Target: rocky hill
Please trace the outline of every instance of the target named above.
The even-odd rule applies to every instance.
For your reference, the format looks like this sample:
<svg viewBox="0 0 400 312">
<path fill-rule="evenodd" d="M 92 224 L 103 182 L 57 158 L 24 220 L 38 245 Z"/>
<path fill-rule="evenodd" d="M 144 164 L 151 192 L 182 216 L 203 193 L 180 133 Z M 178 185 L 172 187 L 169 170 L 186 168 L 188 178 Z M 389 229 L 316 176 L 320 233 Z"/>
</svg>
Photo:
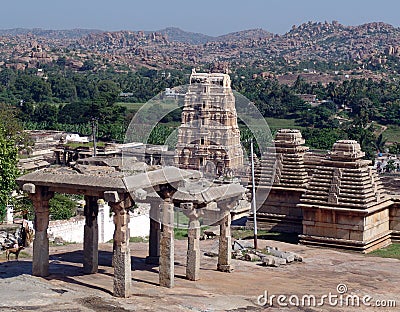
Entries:
<svg viewBox="0 0 400 312">
<path fill-rule="evenodd" d="M 210 41 L 213 41 L 215 38 L 211 36 L 205 35 L 200 33 L 188 32 L 175 27 L 169 27 L 162 30 L 157 31 L 157 33 L 160 33 L 167 36 L 168 40 L 172 42 L 179 42 L 196 45 L 199 44 L 203 44 Z"/>
<path fill-rule="evenodd" d="M 34 36 L 47 38 L 50 39 L 75 39 L 83 37 L 89 34 L 102 32 L 101 30 L 91 29 L 82 29 L 60 30 L 49 30 L 38 28 L 31 29 L 25 28 L 15 28 L 11 29 L 6 29 L 0 30 L 0 36 L 8 36 L 25 35 L 30 34 Z"/>
<path fill-rule="evenodd" d="M 353 62 L 362 69 L 370 64 L 384 67 L 389 57 L 400 57 L 400 29 L 381 22 L 370 23 L 358 26 L 346 26 L 335 21 L 331 22 L 309 22 L 296 26 L 283 35 L 273 34 L 262 29 L 255 29 L 236 32 L 217 37 L 184 31 L 178 28 L 168 28 L 155 32 L 131 31 L 105 32 L 79 29 L 63 31 L 64 30 L 20 29 L 0 31 L 0 62 L 17 63 L 16 67 L 23 68 L 28 63 L 38 67 L 44 62 L 52 62 L 68 51 L 68 62 L 79 68 L 79 64 L 88 59 L 95 60 L 101 68 L 114 64 L 132 67 L 143 66 L 158 68 L 197 66 L 214 62 L 225 62 L 234 66 L 240 65 L 255 66 L 266 68 L 278 63 L 282 66 L 297 64 L 303 61 L 342 62 Z"/>
<path fill-rule="evenodd" d="M 262 29 L 252 29 L 248 30 L 245 30 L 231 33 L 214 38 L 213 42 L 214 41 L 227 42 L 235 41 L 239 41 L 248 39 L 252 40 L 257 39 L 269 39 L 275 36 L 274 34 Z"/>
</svg>

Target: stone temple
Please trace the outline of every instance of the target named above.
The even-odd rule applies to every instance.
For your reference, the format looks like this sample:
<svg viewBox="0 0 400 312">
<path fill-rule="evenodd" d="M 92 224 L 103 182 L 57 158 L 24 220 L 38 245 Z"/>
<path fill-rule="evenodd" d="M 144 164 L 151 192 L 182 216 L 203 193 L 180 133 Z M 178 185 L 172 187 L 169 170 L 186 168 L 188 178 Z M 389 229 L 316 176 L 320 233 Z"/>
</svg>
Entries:
<svg viewBox="0 0 400 312">
<path fill-rule="evenodd" d="M 358 142 L 350 140 L 340 140 L 334 144 L 331 154 L 327 156 L 315 170 L 309 182 L 306 193 L 302 197 L 298 206 L 303 210 L 303 234 L 299 237 L 302 243 L 315 245 L 336 246 L 366 252 L 388 245 L 391 241 L 391 232 L 389 226 L 389 209 L 393 203 L 385 193 L 376 171 L 370 167 L 370 161 L 361 159 L 366 155 L 361 150 Z"/>
<path fill-rule="evenodd" d="M 261 161 L 255 178 L 260 192 L 267 192 L 267 197 L 257 212 L 258 228 L 278 232 L 289 232 L 299 234 L 299 240 L 301 244 L 345 249 L 367 253 L 374 250 L 388 245 L 394 241 L 398 241 L 400 226 L 399 198 L 388 195 L 376 171 L 371 165 L 371 161 L 362 159 L 365 155 L 358 142 L 351 140 L 339 140 L 334 144 L 331 152 L 324 155 L 316 155 L 309 152 L 307 147 L 303 146 L 304 141 L 299 130 L 280 129 L 274 142 L 276 154 L 269 148 Z M 253 226 L 254 215 L 250 215 L 247 226 Z M 270 174 L 275 169 L 275 175 Z"/>
<path fill-rule="evenodd" d="M 301 196 L 305 192 L 308 180 L 308 174 L 304 162 L 305 153 L 308 151 L 308 147 L 302 146 L 305 142 L 299 130 L 287 129 L 280 129 L 276 135 L 274 142 L 275 147 L 267 147 L 266 152 L 261 159 L 255 176 L 260 194 L 270 191 L 265 201 L 262 195 L 261 202 L 257 199 L 261 206 L 258 210 L 257 215 L 259 223 L 259 229 L 282 232 L 297 233 L 302 233 L 302 212 L 301 208 L 297 207 Z M 253 215 L 250 215 L 248 225 L 253 226 Z"/>
<path fill-rule="evenodd" d="M 178 140 L 176 148 L 175 163 L 180 169 L 192 169 L 196 170 L 203 169 L 209 173 L 221 175 L 239 168 L 243 167 L 243 151 L 240 142 L 240 133 L 237 122 L 237 115 L 235 105 L 235 98 L 232 91 L 230 78 L 228 74 L 218 73 L 197 73 L 193 70 L 190 80 L 190 84 L 186 93 L 184 106 L 182 114 L 182 123 L 178 131 Z"/>
</svg>

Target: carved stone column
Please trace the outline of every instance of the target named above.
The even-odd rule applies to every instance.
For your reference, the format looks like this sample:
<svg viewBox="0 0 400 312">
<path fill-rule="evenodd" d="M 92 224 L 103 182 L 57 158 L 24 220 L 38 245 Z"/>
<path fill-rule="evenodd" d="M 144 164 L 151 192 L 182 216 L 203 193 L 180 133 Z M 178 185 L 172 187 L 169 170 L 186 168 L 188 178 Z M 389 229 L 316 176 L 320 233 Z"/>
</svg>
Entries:
<svg viewBox="0 0 400 312">
<path fill-rule="evenodd" d="M 217 270 L 224 272 L 229 272 L 233 270 L 233 268 L 231 265 L 231 232 L 230 234 L 231 216 L 229 211 L 220 222 L 220 227 L 219 248 L 218 263 Z"/>
<path fill-rule="evenodd" d="M 84 250 L 83 269 L 85 274 L 92 274 L 98 272 L 98 239 L 99 235 L 98 230 L 98 208 L 97 197 L 85 196 L 86 204 L 84 210 L 84 214 L 86 219 L 84 229 Z"/>
<path fill-rule="evenodd" d="M 149 254 L 146 258 L 146 263 L 150 264 L 154 264 L 158 265 L 160 256 L 160 237 L 161 233 L 160 214 L 160 206 L 161 200 L 155 200 L 155 199 L 150 202 L 151 207 L 150 210 L 150 222 L 149 245 Z"/>
<path fill-rule="evenodd" d="M 113 262 L 114 266 L 114 283 L 113 288 L 114 296 L 121 297 L 129 297 L 131 290 L 131 281 L 132 277 L 131 272 L 131 257 L 129 245 L 129 239 L 130 237 L 128 224 L 130 219 L 129 214 L 129 208 L 133 206 L 133 202 L 127 194 L 119 194 L 116 192 L 104 192 L 104 198 L 109 204 L 114 214 L 114 219 L 115 229 L 113 238 L 114 242 Z"/>
<path fill-rule="evenodd" d="M 189 219 L 188 236 L 187 264 L 186 269 L 186 275 L 187 279 L 194 281 L 198 280 L 200 277 L 200 223 L 199 218 L 202 210 L 197 211 L 194 208 L 192 203 L 185 203 L 180 205 L 185 214 Z"/>
<path fill-rule="evenodd" d="M 174 286 L 174 223 L 174 206 L 172 202 L 170 197 L 166 197 L 161 205 L 162 217 L 162 228 L 160 245 L 159 276 L 159 280 L 160 286 L 166 287 L 170 288 Z"/>
<path fill-rule="evenodd" d="M 25 184 L 22 189 L 30 194 L 29 195 L 33 203 L 35 214 L 34 224 L 35 234 L 33 245 L 33 250 L 32 273 L 35 276 L 45 277 L 49 275 L 49 242 L 47 234 L 47 230 L 49 222 L 49 201 L 54 195 L 54 193 L 49 191 L 47 187 L 37 187 L 33 184 Z"/>
<path fill-rule="evenodd" d="M 219 202 L 217 206 L 221 208 L 222 218 L 220 222 L 220 227 L 219 248 L 218 263 L 217 268 L 219 271 L 226 272 L 230 272 L 233 270 L 233 266 L 231 264 L 231 255 L 232 251 L 231 236 L 231 218 L 230 209 L 236 205 L 236 201 L 229 202 Z"/>
</svg>

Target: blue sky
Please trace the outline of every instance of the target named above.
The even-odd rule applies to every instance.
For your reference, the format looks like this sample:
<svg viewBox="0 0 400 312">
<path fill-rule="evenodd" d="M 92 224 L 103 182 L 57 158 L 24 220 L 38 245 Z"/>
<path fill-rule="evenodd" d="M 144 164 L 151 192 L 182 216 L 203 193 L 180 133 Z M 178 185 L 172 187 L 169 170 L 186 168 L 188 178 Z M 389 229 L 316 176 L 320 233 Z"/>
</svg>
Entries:
<svg viewBox="0 0 400 312">
<path fill-rule="evenodd" d="M 235 31 L 253 28 L 261 28 L 276 33 L 283 33 L 289 30 L 293 24 L 298 25 L 306 21 L 329 21 L 336 20 L 347 25 L 357 25 L 368 22 L 377 21 L 383 21 L 398 27 L 400 23 L 400 1 L 396 0 L 285 0 L 152 0 L 115 0 L 111 1 L 101 0 L 27 0 L 13 1 L 3 0 L 0 7 L 1 12 L 0 29 L 21 27 L 28 28 L 62 29 L 81 28 L 90 28 L 106 30 L 156 30 L 171 26 L 178 27 L 188 31 L 199 32 L 211 35 L 219 35 Z"/>
</svg>

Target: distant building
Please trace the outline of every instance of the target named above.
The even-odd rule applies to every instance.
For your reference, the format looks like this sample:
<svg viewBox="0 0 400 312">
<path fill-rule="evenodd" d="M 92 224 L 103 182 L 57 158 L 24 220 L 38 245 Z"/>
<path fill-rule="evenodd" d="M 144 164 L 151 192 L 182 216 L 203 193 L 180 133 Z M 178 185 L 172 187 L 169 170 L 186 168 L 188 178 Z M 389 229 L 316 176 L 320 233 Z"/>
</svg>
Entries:
<svg viewBox="0 0 400 312">
<path fill-rule="evenodd" d="M 243 167 L 243 152 L 240 142 L 240 133 L 237 122 L 237 115 L 235 105 L 235 99 L 231 87 L 231 83 L 229 75 L 221 73 L 196 73 L 194 70 L 190 78 L 190 83 L 188 91 L 185 96 L 185 102 L 182 114 L 182 123 L 178 131 L 178 142 L 176 147 L 175 162 L 177 166 L 181 168 L 198 170 L 203 169 L 207 172 L 213 174 L 221 175 L 239 168 Z"/>
</svg>

